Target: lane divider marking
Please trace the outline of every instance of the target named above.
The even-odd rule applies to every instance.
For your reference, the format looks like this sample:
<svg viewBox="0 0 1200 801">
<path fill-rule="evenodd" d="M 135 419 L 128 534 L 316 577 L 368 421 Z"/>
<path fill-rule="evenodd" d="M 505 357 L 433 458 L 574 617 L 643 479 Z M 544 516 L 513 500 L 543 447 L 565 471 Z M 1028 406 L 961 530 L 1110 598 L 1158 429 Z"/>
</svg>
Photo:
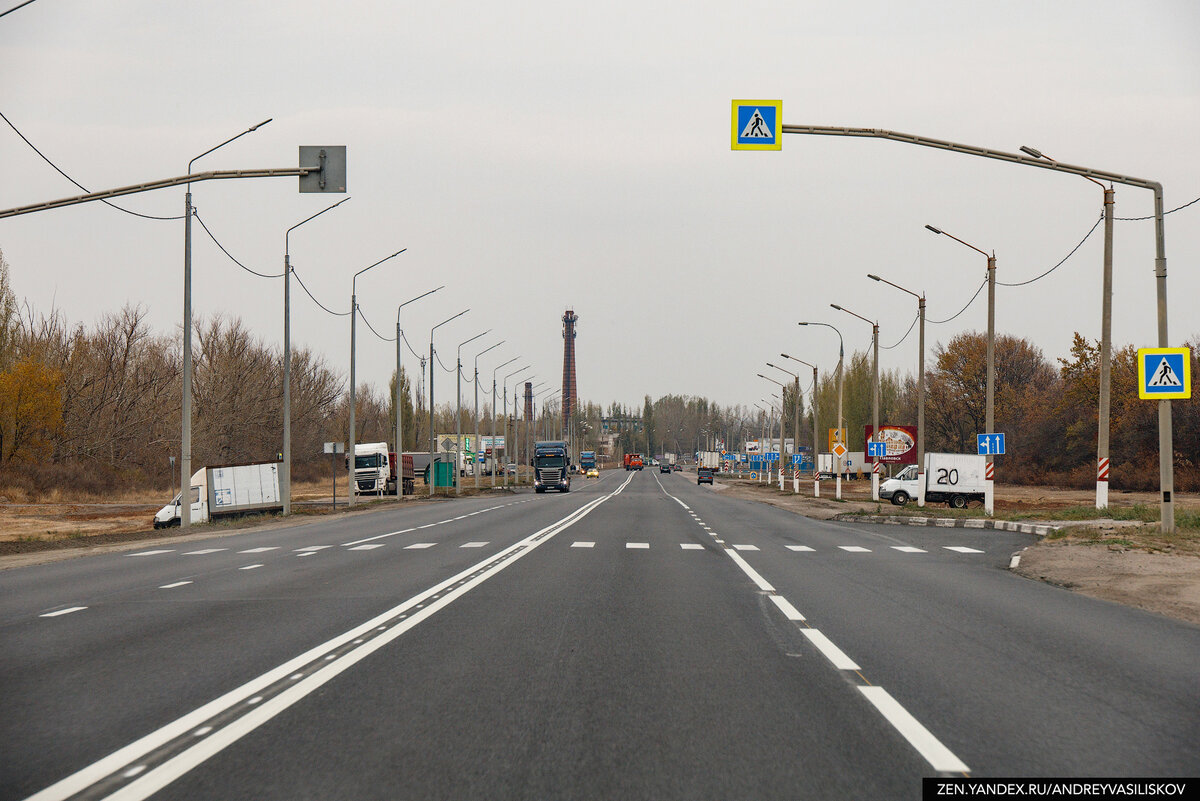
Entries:
<svg viewBox="0 0 1200 801">
<path fill-rule="evenodd" d="M 494 576 L 579 521 L 604 502 L 619 494 L 630 482 L 632 474 L 617 490 L 588 502 L 571 513 L 493 555 L 350 630 L 290 660 L 34 794 L 26 801 L 62 801 L 80 792 L 93 789 L 123 801 L 145 799 L 287 709 L 329 681 Z M 204 726 L 213 726 L 211 735 L 196 743 L 191 734 Z M 137 767 L 142 767 L 128 784 L 124 775 Z M 339 659 L 328 661 L 323 658 L 336 650 Z"/>
<path fill-rule="evenodd" d="M 806 637 L 837 669 L 854 671 L 868 686 L 858 685 L 859 691 L 908 743 L 937 771 L 969 773 L 970 768 L 957 757 L 882 687 L 872 685 L 861 672 L 861 668 L 825 635 L 810 625 L 799 611 L 742 558 L 737 551 L 750 549 L 736 545 L 722 549 L 767 596 L 788 620 L 805 623 L 800 630 Z M 964 553 L 983 553 L 963 546 L 943 546 L 948 549 Z M 872 551 L 858 546 L 837 546 L 843 550 L 859 553 Z M 811 547 L 788 545 L 789 550 L 813 552 Z M 659 481 L 661 491 L 687 508 L 684 504 L 668 492 Z M 689 510 L 696 522 L 703 526 L 703 521 Z M 713 538 L 718 536 L 709 530 Z M 894 546 L 900 551 L 906 548 Z M 723 543 L 719 537 L 716 542 Z"/>
</svg>

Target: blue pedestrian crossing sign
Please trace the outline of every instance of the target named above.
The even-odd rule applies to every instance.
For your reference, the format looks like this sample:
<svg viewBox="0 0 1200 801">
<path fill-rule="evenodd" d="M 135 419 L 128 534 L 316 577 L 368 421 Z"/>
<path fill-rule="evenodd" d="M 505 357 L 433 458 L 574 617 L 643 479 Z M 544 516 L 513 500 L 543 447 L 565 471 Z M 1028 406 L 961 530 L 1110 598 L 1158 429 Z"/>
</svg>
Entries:
<svg viewBox="0 0 1200 801">
<path fill-rule="evenodd" d="M 734 99 L 732 103 L 731 124 L 731 150 L 781 150 L 782 138 L 782 100 L 740 100 Z"/>
<path fill-rule="evenodd" d="M 1165 400 L 1176 399 L 1189 399 L 1191 395 L 1191 353 L 1189 348 L 1145 348 L 1138 350 L 1139 397 L 1143 399 Z"/>
<path fill-rule="evenodd" d="M 977 434 L 977 455 L 1001 455 L 1005 454 L 1005 434 L 1001 433 L 990 433 L 986 434 Z"/>
</svg>

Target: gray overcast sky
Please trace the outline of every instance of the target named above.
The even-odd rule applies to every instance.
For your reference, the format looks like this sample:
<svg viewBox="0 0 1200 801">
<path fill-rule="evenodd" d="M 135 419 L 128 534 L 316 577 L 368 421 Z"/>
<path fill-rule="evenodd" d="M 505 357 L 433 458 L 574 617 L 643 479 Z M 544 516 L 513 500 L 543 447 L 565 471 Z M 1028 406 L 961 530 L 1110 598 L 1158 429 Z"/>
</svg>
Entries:
<svg viewBox="0 0 1200 801">
<path fill-rule="evenodd" d="M 577 310 L 579 390 L 584 399 L 638 403 L 643 394 L 698 393 L 724 404 L 755 402 L 771 388 L 754 374 L 783 349 L 831 370 L 838 354 L 834 332 L 795 326 L 803 318 L 839 324 L 851 350 L 868 347 L 870 327 L 828 307 L 831 301 L 880 320 L 884 345 L 900 339 L 916 309 L 905 295 L 865 279 L 870 271 L 927 294 L 930 318 L 946 318 L 962 307 L 985 276 L 984 258 L 923 228 L 928 222 L 998 255 L 1000 281 L 1031 279 L 1066 255 L 1101 214 L 1102 192 L 1082 178 L 882 141 L 788 135 L 780 153 L 730 152 L 730 99 L 782 98 L 787 123 L 883 128 L 1011 151 L 1026 143 L 1064 161 L 1162 181 L 1168 209 L 1200 195 L 1200 4 L 1181 2 L 860 2 L 851 5 L 808 2 L 395 2 L 287 3 L 41 0 L 0 19 L 0 110 L 66 172 L 92 190 L 182 174 L 190 158 L 268 116 L 275 122 L 198 163 L 197 170 L 295 166 L 300 144 L 347 144 L 351 201 L 292 235 L 292 264 L 323 303 L 346 310 L 352 273 L 404 246 L 410 251 L 359 279 L 360 308 L 381 333 L 392 335 L 397 302 L 444 283 L 447 289 L 404 310 L 410 342 L 428 349 L 429 326 L 468 306 L 472 313 L 438 331 L 447 364 L 457 343 L 487 328 L 508 342 L 480 361 L 487 370 L 519 353 L 544 380 L 561 380 L 561 312 Z M 128 302 L 144 304 L 159 332 L 180 325 L 183 222 L 151 222 L 91 204 L 0 221 L 0 240 L 19 298 L 87 324 Z M 295 178 L 196 184 L 193 202 L 231 253 L 259 271 L 280 271 L 284 230 L 338 198 L 297 193 Z M 997 329 L 1031 338 L 1052 358 L 1067 354 L 1073 330 L 1099 337 L 1102 238 L 1099 231 L 1058 272 L 1028 287 L 998 289 Z M 282 340 L 282 281 L 254 278 L 231 263 L 195 229 L 195 311 L 239 316 L 268 343 Z M 1114 342 L 1156 345 L 1152 222 L 1116 225 Z M 1200 333 L 1200 203 L 1166 218 L 1172 345 Z M 0 209 L 76 194 L 76 190 L 0 124 Z M 349 325 L 293 295 L 293 337 L 348 373 Z M 360 327 L 358 375 L 383 388 L 394 365 L 394 349 Z M 983 294 L 963 316 L 928 331 L 929 345 L 987 324 Z M 162 216 L 182 212 L 182 188 L 124 199 L 128 207 Z M 1117 187 L 1117 216 L 1151 214 L 1149 191 Z M 883 367 L 916 371 L 916 335 L 883 356 Z"/>
</svg>

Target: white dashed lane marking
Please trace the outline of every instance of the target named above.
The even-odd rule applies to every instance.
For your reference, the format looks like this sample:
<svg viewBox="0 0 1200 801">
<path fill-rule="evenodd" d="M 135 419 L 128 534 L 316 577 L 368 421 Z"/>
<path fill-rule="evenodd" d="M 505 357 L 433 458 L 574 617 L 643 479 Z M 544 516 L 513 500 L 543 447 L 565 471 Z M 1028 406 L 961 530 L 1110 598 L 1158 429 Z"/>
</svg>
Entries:
<svg viewBox="0 0 1200 801">
<path fill-rule="evenodd" d="M 89 607 L 83 606 L 75 606 L 39 615 L 39 617 L 48 618 L 56 617 L 87 609 Z"/>
<path fill-rule="evenodd" d="M 571 548 L 592 548 L 595 546 L 595 542 L 587 541 L 577 541 L 572 543 Z"/>
<path fill-rule="evenodd" d="M 983 551 L 963 546 L 943 546 L 948 550 L 949 550 L 961 553 L 984 553 Z"/>
<path fill-rule="evenodd" d="M 849 552 L 856 553 L 870 553 L 871 549 L 866 548 L 858 546 L 837 546 L 842 550 Z"/>
<path fill-rule="evenodd" d="M 244 550 L 237 552 L 242 554 L 261 553 L 267 552 L 279 549 L 279 546 L 271 546 L 267 547 L 258 547 Z"/>
<path fill-rule="evenodd" d="M 684 550 L 703 550 L 703 545 L 696 543 L 681 543 L 680 548 Z"/>
<path fill-rule="evenodd" d="M 158 550 L 152 550 L 128 554 L 132 557 L 138 557 L 155 555 L 174 552 L 174 549 L 162 549 Z"/>
<path fill-rule="evenodd" d="M 735 544 L 731 546 L 738 551 L 757 551 L 761 550 L 756 546 L 747 544 Z"/>
<path fill-rule="evenodd" d="M 645 542 L 626 542 L 626 549 L 649 549 L 650 544 Z"/>
<path fill-rule="evenodd" d="M 229 550 L 226 548 L 209 548 L 190 552 L 186 552 L 182 555 L 204 555 Z"/>
<path fill-rule="evenodd" d="M 927 551 L 922 549 L 911 546 L 892 546 L 893 549 L 899 551 L 906 553 L 927 553 Z"/>
<path fill-rule="evenodd" d="M 160 589 L 170 589 L 194 583 L 190 580 L 185 580 L 159 586 Z"/>
<path fill-rule="evenodd" d="M 478 542 L 469 542 L 464 544 L 459 547 L 461 548 L 480 548 L 484 547 L 490 543 L 483 541 Z"/>
<path fill-rule="evenodd" d="M 361 550 L 372 550 L 377 548 L 384 547 L 384 543 L 369 543 L 365 544 L 356 546 L 347 549 L 356 551 Z"/>
<path fill-rule="evenodd" d="M 800 545 L 788 545 L 787 548 L 792 551 L 797 552 L 815 552 L 815 549 L 808 546 Z"/>
<path fill-rule="evenodd" d="M 245 566 L 239 568 L 239 570 L 250 570 L 260 568 L 264 566 L 261 564 L 253 564 Z"/>
<path fill-rule="evenodd" d="M 425 549 L 433 547 L 438 543 L 414 543 L 404 547 L 405 550 L 412 549 Z"/>
</svg>

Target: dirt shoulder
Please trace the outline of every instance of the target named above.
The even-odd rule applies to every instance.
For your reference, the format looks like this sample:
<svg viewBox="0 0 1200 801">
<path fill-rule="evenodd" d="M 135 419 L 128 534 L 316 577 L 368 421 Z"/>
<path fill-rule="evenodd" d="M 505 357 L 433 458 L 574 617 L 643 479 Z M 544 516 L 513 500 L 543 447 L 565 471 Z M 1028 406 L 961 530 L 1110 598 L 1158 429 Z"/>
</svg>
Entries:
<svg viewBox="0 0 1200 801">
<path fill-rule="evenodd" d="M 1094 507 L 1094 494 L 1086 491 L 999 485 L 996 492 L 996 517 L 1029 522 L 1047 523 L 1061 528 L 1023 551 L 1015 573 L 1101 599 L 1112 601 L 1200 625 L 1200 531 L 1186 530 L 1167 538 L 1160 534 L 1156 523 L 1107 518 L 1099 519 L 1085 513 L 1088 506 Z M 829 519 L 848 514 L 904 514 L 938 517 L 981 517 L 978 508 L 959 514 L 941 506 L 901 510 L 886 503 L 871 502 L 869 482 L 844 482 L 842 501 L 835 500 L 832 482 L 822 482 L 820 499 L 812 497 L 812 481 L 801 482 L 799 495 L 778 491 L 777 487 L 740 480 L 720 479 L 713 489 L 733 497 L 765 503 L 816 519 Z M 1110 507 L 1113 517 L 1133 517 L 1158 503 L 1155 493 L 1110 493 Z M 1200 497 L 1177 494 L 1176 510 L 1200 511 Z M 1084 519 L 1059 519 L 1081 513 Z"/>
</svg>

